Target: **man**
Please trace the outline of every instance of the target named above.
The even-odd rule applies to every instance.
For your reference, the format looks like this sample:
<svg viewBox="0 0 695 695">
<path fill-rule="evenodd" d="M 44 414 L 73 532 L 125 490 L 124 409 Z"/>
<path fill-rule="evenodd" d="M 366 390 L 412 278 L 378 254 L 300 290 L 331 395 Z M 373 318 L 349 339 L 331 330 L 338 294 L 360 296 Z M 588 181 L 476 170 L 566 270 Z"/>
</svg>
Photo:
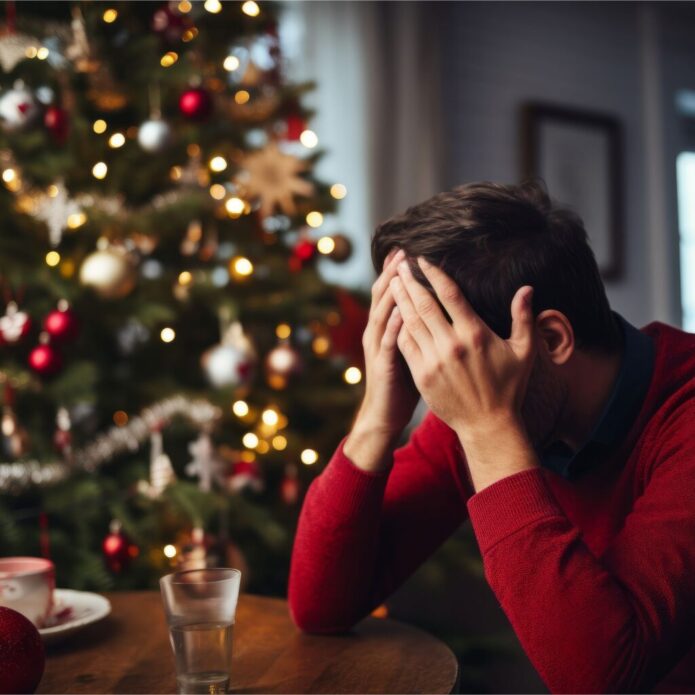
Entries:
<svg viewBox="0 0 695 695">
<path fill-rule="evenodd" d="M 290 606 L 297 625 L 310 632 L 346 631 L 399 586 L 465 519 L 470 518 L 483 556 L 486 576 L 533 664 L 553 692 L 695 691 L 695 533 L 695 451 L 690 443 L 695 427 L 695 337 L 656 322 L 639 331 L 611 310 L 580 218 L 552 204 L 539 185 L 507 186 L 480 182 L 443 193 L 380 225 L 372 244 L 375 265 L 384 270 L 374 285 L 369 322 L 363 337 L 366 366 L 366 393 L 350 432 L 307 494 L 296 538 L 289 587 Z M 430 410 L 404 447 L 394 448 L 421 395 Z"/>
</svg>

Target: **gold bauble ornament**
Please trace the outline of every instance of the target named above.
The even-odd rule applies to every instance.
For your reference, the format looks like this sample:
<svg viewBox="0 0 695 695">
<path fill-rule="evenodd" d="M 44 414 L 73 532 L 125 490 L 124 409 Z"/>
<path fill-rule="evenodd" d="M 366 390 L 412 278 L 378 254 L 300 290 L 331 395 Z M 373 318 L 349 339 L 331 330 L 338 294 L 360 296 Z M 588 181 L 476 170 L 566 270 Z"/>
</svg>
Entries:
<svg viewBox="0 0 695 695">
<path fill-rule="evenodd" d="M 80 269 L 80 282 L 84 285 L 92 288 L 101 297 L 107 299 L 116 299 L 124 297 L 131 292 L 135 285 L 136 279 L 136 270 L 134 262 L 126 251 L 117 247 L 109 245 L 94 252 L 85 259 Z"/>
</svg>

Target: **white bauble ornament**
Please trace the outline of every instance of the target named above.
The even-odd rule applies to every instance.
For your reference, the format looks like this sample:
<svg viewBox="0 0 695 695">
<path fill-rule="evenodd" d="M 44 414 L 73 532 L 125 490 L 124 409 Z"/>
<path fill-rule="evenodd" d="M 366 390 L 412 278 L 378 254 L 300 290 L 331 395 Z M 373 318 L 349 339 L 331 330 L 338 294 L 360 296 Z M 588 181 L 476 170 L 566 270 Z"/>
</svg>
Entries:
<svg viewBox="0 0 695 695">
<path fill-rule="evenodd" d="M 229 386 L 235 387 L 248 382 L 251 378 L 256 358 L 256 352 L 249 338 L 245 335 L 239 322 L 233 322 L 225 333 L 220 344 L 213 346 L 202 355 L 201 364 L 208 380 L 212 386 L 219 388 Z"/>
<path fill-rule="evenodd" d="M 123 297 L 129 293 L 135 285 L 136 276 L 134 263 L 125 251 L 116 247 L 108 246 L 107 248 L 97 250 L 85 259 L 80 270 L 80 282 L 84 285 L 93 288 L 102 298 L 114 299 Z"/>
<path fill-rule="evenodd" d="M 32 92 L 23 86 L 16 86 L 3 94 L 0 98 L 0 119 L 2 119 L 4 129 L 10 132 L 22 130 L 36 120 L 40 112 L 37 102 Z"/>
<path fill-rule="evenodd" d="M 144 122 L 140 127 L 138 131 L 138 142 L 141 148 L 147 152 L 154 153 L 160 152 L 170 143 L 172 135 L 170 126 L 165 122 L 159 119 L 153 119 Z"/>
</svg>

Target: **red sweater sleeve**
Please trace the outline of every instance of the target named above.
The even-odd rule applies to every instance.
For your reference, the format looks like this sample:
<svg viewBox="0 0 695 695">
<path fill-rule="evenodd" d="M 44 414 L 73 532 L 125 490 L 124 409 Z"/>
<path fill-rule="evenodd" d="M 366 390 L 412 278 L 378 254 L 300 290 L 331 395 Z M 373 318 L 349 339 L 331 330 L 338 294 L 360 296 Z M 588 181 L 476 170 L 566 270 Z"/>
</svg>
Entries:
<svg viewBox="0 0 695 695">
<path fill-rule="evenodd" d="M 344 454 L 342 441 L 326 468 L 308 489 L 300 518 L 293 551 L 288 592 L 291 613 L 299 628 L 313 632 L 337 632 L 347 630 L 365 616 L 409 576 L 467 517 L 465 501 L 470 496 L 461 449 L 455 433 L 429 412 L 421 424 L 414 430 L 407 444 L 394 452 L 394 465 L 389 474 L 369 474 L 356 467 Z"/>
<path fill-rule="evenodd" d="M 526 471 L 500 481 L 470 498 L 468 505 L 471 520 L 483 554 L 486 576 L 531 660 L 552 692 L 647 692 L 673 668 L 691 644 L 694 613 L 695 541 L 695 452 L 689 439 L 695 425 L 693 417 L 675 424 L 659 446 L 646 487 L 609 548 L 600 558 L 594 557 L 582 541 L 581 534 L 558 506 L 540 470 Z"/>
</svg>

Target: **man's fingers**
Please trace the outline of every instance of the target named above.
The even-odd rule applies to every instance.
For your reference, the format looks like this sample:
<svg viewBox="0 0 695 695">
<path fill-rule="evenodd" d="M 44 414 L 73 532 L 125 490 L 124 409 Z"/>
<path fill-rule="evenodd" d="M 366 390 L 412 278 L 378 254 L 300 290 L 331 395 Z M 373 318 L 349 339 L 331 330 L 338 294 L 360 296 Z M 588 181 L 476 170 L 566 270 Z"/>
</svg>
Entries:
<svg viewBox="0 0 695 695">
<path fill-rule="evenodd" d="M 444 345 L 452 335 L 453 331 L 435 299 L 425 287 L 415 279 L 407 261 L 400 261 L 398 266 L 399 275 L 409 295 L 413 305 L 420 318 L 425 324 L 437 343 Z"/>
<path fill-rule="evenodd" d="M 403 319 L 404 324 L 407 328 L 409 333 L 423 352 L 430 354 L 435 347 L 433 341 L 431 333 L 418 314 L 408 293 L 400 277 L 396 277 L 391 280 L 390 287 Z"/>
<path fill-rule="evenodd" d="M 395 301 L 390 287 L 387 286 L 378 303 L 373 309 L 369 318 L 368 328 L 370 335 L 369 339 L 374 341 L 377 346 L 380 343 L 389 317 L 395 305 Z"/>
<path fill-rule="evenodd" d="M 393 306 L 384 331 L 381 341 L 381 345 L 382 349 L 388 352 L 394 351 L 397 345 L 397 340 L 399 332 L 403 323 L 400 312 L 397 306 Z"/>
<path fill-rule="evenodd" d="M 405 254 L 402 249 L 398 249 L 391 252 L 385 261 L 382 273 L 372 286 L 372 308 L 374 308 L 378 303 L 389 284 L 390 280 L 397 274 L 397 263 L 404 258 Z"/>
<path fill-rule="evenodd" d="M 418 369 L 422 354 L 417 342 L 410 333 L 406 324 L 402 323 L 397 336 L 397 344 L 400 351 L 405 359 L 412 374 Z"/>
<path fill-rule="evenodd" d="M 440 301 L 452 319 L 455 325 L 466 330 L 478 325 L 481 320 L 462 293 L 457 285 L 445 272 L 422 257 L 418 257 L 418 264 L 434 289 Z"/>
<path fill-rule="evenodd" d="M 532 351 L 533 345 L 534 318 L 532 305 L 533 289 L 531 286 L 523 286 L 515 294 L 511 304 L 512 327 L 509 342 L 516 354 L 520 357 L 528 357 Z"/>
</svg>

